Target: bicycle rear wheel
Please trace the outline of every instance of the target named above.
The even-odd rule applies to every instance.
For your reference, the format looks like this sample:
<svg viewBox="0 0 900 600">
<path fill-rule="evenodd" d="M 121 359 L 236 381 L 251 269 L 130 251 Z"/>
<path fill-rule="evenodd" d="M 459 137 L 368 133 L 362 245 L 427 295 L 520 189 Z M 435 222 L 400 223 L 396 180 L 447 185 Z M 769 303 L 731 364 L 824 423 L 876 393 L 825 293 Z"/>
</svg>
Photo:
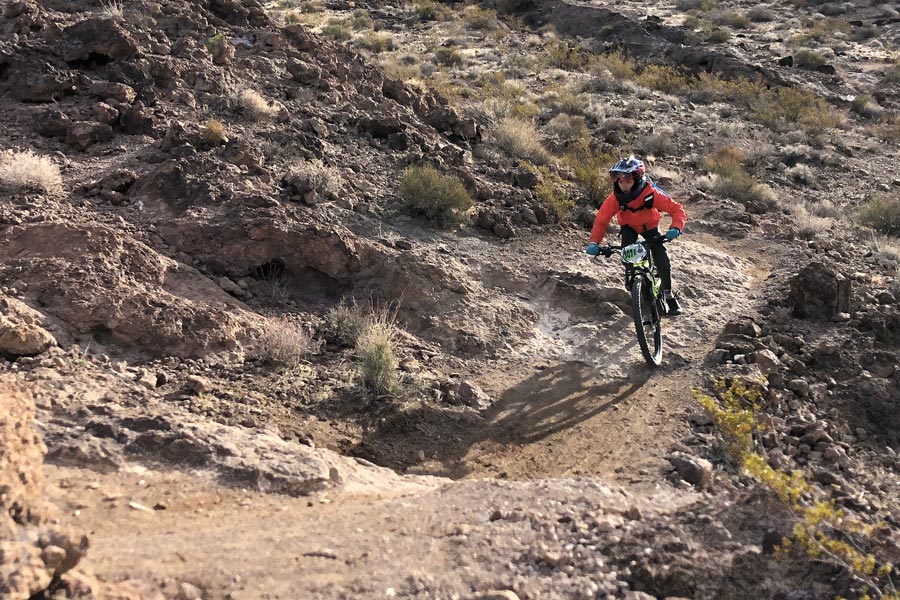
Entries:
<svg viewBox="0 0 900 600">
<path fill-rule="evenodd" d="M 661 317 L 650 286 L 642 277 L 636 277 L 632 285 L 632 310 L 636 333 L 641 352 L 648 365 L 654 367 L 661 365 L 662 352 Z"/>
</svg>

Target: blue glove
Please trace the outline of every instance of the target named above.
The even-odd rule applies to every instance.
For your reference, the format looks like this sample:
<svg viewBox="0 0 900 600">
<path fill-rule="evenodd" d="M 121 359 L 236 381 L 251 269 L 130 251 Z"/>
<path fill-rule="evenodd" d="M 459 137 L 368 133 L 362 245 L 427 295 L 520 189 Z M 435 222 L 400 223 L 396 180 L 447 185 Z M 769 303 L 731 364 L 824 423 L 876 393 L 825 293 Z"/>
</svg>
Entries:
<svg viewBox="0 0 900 600">
<path fill-rule="evenodd" d="M 681 235 L 681 231 L 677 228 L 671 228 L 666 232 L 665 236 L 667 240 L 671 241 L 675 239 Z"/>
<path fill-rule="evenodd" d="M 592 242 L 588 244 L 586 251 L 587 255 L 596 256 L 600 254 L 600 247 L 598 243 Z"/>
</svg>

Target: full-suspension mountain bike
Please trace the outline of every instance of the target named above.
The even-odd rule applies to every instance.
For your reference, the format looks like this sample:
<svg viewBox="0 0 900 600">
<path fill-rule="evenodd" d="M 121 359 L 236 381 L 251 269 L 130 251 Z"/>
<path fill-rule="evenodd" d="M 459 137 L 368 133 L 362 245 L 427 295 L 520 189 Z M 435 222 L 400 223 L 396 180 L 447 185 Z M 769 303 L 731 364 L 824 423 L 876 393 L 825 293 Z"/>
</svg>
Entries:
<svg viewBox="0 0 900 600">
<path fill-rule="evenodd" d="M 600 246 L 600 254 L 608 258 L 615 253 L 619 254 L 625 267 L 625 286 L 631 293 L 632 316 L 641 353 L 649 366 L 654 367 L 661 365 L 663 344 L 662 339 L 661 317 L 667 313 L 667 307 L 662 294 L 661 285 L 649 248 L 651 242 L 642 240 L 627 246 Z M 668 241 L 662 239 L 651 244 L 662 244 Z"/>
</svg>

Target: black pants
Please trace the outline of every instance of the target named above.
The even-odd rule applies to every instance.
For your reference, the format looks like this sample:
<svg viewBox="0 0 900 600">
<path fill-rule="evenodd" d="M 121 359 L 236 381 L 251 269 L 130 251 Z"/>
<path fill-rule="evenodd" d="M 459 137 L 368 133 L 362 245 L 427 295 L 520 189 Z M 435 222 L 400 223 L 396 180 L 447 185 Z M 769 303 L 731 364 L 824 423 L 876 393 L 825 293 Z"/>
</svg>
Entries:
<svg viewBox="0 0 900 600">
<path fill-rule="evenodd" d="M 655 265 L 656 265 L 661 282 L 661 288 L 665 291 L 671 291 L 672 287 L 671 274 L 671 264 L 666 250 L 664 244 L 654 244 L 649 247 Z M 636 243 L 639 235 L 636 230 L 629 226 L 623 226 L 621 229 L 621 242 L 623 246 L 630 245 Z M 660 239 L 662 235 L 657 228 L 655 228 L 640 234 L 646 241 L 651 242 Z"/>
</svg>

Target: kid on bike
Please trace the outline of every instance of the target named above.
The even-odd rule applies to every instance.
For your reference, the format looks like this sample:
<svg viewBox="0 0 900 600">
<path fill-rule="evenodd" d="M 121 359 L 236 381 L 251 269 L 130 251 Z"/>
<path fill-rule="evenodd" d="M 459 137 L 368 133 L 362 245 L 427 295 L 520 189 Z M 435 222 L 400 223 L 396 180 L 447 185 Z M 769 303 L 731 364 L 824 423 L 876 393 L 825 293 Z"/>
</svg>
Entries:
<svg viewBox="0 0 900 600">
<path fill-rule="evenodd" d="M 681 315 L 681 307 L 672 289 L 670 260 L 663 243 L 654 243 L 664 237 L 670 241 L 676 239 L 682 232 L 687 218 L 683 205 L 672 199 L 646 176 L 645 164 L 632 155 L 619 161 L 608 171 L 614 190 L 605 198 L 595 218 L 586 252 L 594 257 L 601 252 L 599 245 L 606 233 L 611 220 L 614 215 L 621 229 L 621 242 L 624 247 L 636 243 L 639 235 L 649 242 L 649 248 L 658 271 L 669 315 Z M 664 236 L 658 231 L 661 210 L 672 217 L 671 227 Z"/>
</svg>

